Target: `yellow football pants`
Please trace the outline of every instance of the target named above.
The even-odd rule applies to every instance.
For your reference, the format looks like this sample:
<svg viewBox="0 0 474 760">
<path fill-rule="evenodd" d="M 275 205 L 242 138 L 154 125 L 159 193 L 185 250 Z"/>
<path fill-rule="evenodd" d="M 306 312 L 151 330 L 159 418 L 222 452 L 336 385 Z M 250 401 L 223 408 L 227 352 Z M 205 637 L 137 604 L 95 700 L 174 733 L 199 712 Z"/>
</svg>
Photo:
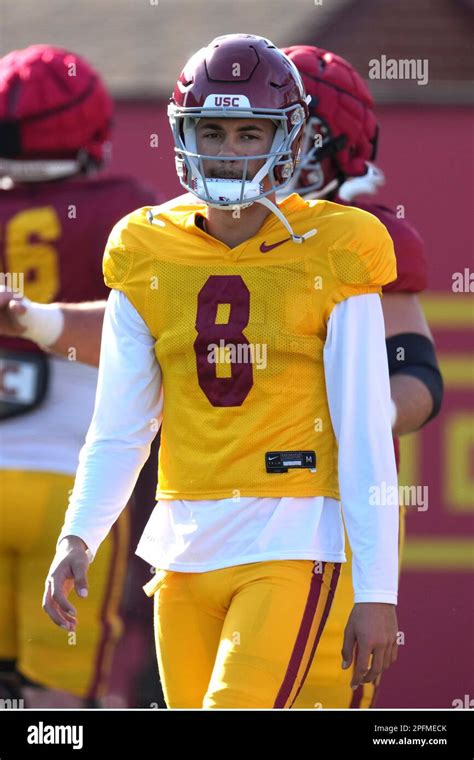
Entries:
<svg viewBox="0 0 474 760">
<path fill-rule="evenodd" d="M 148 596 L 154 596 L 155 636 L 158 663 L 165 699 L 169 708 L 289 708 L 293 706 L 310 668 L 329 614 L 340 571 L 340 564 L 317 562 L 310 560 L 279 560 L 244 564 L 201 573 L 190 573 L 161 570 L 143 587 Z"/>
<path fill-rule="evenodd" d="M 46 577 L 55 552 L 55 547 L 74 480 L 73 476 L 52 473 L 2 470 L 0 474 L 0 659 L 16 660 L 16 667 L 24 676 L 46 687 L 63 690 L 84 698 L 95 699 L 104 693 L 113 651 L 122 633 L 122 623 L 117 611 L 123 591 L 128 547 L 128 516 L 125 510 L 100 548 L 89 570 L 89 597 L 82 601 L 72 591 L 71 600 L 78 612 L 78 625 L 75 633 L 69 633 L 56 626 L 41 608 Z"/>
<path fill-rule="evenodd" d="M 354 691 L 349 687 L 354 669 L 342 670 L 341 666 L 342 660 L 341 652 L 345 627 L 354 604 L 354 595 L 352 583 L 352 557 L 349 545 L 346 540 L 346 553 L 348 561 L 342 564 L 337 593 L 315 657 L 302 689 L 295 702 L 294 708 L 367 708 L 374 707 L 379 684 L 363 684 Z M 400 507 L 399 555 L 399 568 L 401 563 L 405 529 L 405 507 Z"/>
</svg>

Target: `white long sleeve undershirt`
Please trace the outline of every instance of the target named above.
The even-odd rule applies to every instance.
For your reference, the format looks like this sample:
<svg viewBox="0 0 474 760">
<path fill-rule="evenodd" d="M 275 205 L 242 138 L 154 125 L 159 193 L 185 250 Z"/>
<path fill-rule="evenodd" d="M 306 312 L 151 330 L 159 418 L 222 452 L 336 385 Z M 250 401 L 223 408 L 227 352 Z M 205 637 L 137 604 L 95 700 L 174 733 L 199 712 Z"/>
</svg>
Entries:
<svg viewBox="0 0 474 760">
<path fill-rule="evenodd" d="M 381 303 L 377 293 L 351 297 L 336 305 L 329 320 L 324 353 L 325 378 L 331 419 L 338 444 L 338 472 L 342 508 L 353 555 L 353 580 L 356 602 L 397 602 L 398 568 L 398 506 L 377 502 L 377 494 L 389 493 L 398 486 L 391 431 L 390 391 Z M 128 501 L 162 417 L 161 371 L 154 354 L 154 338 L 124 293 L 113 290 L 108 299 L 104 320 L 97 392 L 93 418 L 80 455 L 75 484 L 58 542 L 67 535 L 78 535 L 86 542 L 93 556 Z M 249 498 L 175 502 L 161 499 L 155 506 L 136 553 L 155 567 L 198 573 L 227 566 L 272 559 L 311 559 L 335 562 L 344 561 L 344 529 L 339 502 L 325 497 L 297 498 Z"/>
</svg>

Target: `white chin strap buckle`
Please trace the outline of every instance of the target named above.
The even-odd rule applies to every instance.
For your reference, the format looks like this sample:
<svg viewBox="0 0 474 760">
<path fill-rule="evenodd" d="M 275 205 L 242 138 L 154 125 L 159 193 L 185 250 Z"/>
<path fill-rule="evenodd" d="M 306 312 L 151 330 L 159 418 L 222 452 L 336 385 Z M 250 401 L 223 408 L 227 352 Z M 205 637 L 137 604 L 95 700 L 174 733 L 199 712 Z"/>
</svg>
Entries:
<svg viewBox="0 0 474 760">
<path fill-rule="evenodd" d="M 234 208 L 238 206 L 250 205 L 262 192 L 262 188 L 261 184 L 257 182 L 247 181 L 245 183 L 240 179 L 228 179 L 206 178 L 206 183 L 201 179 L 197 179 L 195 189 L 198 196 L 207 203 L 214 202 L 220 206 Z M 242 194 L 242 186 L 244 183 L 244 190 Z"/>
</svg>

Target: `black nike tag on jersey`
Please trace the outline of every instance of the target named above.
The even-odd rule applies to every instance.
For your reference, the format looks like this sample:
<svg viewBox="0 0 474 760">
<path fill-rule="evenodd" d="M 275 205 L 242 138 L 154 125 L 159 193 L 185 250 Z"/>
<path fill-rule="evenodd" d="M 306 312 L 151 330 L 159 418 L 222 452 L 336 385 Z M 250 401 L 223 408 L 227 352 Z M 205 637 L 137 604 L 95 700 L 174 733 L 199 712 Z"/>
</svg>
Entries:
<svg viewBox="0 0 474 760">
<path fill-rule="evenodd" d="M 312 471 L 316 471 L 316 455 L 315 451 L 273 451 L 265 453 L 266 472 L 271 473 L 286 473 L 291 468 L 308 468 Z"/>
</svg>

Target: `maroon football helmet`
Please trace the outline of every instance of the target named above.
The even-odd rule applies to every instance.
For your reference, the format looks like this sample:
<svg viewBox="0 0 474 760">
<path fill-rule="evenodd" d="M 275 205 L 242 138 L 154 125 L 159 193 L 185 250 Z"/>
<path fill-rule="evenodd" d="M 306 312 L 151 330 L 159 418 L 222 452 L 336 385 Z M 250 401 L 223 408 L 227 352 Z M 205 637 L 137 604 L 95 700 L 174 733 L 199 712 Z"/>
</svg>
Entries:
<svg viewBox="0 0 474 760">
<path fill-rule="evenodd" d="M 258 36 L 243 34 L 231 34 L 214 39 L 207 47 L 201 49 L 189 60 L 180 76 L 171 99 L 168 112 L 175 142 L 176 168 L 181 184 L 206 204 L 221 208 L 242 208 L 262 199 L 288 184 L 298 162 L 305 121 L 308 114 L 305 91 L 301 78 L 294 64 L 268 40 Z M 277 125 L 270 152 L 257 156 L 219 156 L 220 160 L 242 162 L 244 167 L 242 179 L 205 178 L 203 160 L 216 158 L 197 153 L 196 132 L 197 120 L 208 117 L 269 119 Z M 248 161 L 257 158 L 265 161 L 253 178 L 248 178 Z M 263 179 L 269 177 L 269 187 L 264 188 Z"/>
<path fill-rule="evenodd" d="M 378 133 L 378 127 L 374 113 L 374 103 L 371 95 L 363 80 L 351 65 L 342 57 L 321 48 L 303 45 L 284 48 L 283 52 L 293 61 L 301 75 L 307 92 L 310 97 L 308 120 L 303 141 L 301 162 L 286 191 L 296 191 L 303 195 L 323 196 L 333 192 L 349 178 L 364 175 L 369 172 L 374 182 L 380 183 L 381 172 L 367 163 L 375 159 Z"/>
<path fill-rule="evenodd" d="M 0 59 L 0 174 L 28 181 L 57 178 L 100 166 L 106 156 L 109 145 L 112 111 L 112 101 L 98 73 L 81 56 L 63 49 L 47 45 L 34 45 L 22 50 L 13 51 Z"/>
</svg>

